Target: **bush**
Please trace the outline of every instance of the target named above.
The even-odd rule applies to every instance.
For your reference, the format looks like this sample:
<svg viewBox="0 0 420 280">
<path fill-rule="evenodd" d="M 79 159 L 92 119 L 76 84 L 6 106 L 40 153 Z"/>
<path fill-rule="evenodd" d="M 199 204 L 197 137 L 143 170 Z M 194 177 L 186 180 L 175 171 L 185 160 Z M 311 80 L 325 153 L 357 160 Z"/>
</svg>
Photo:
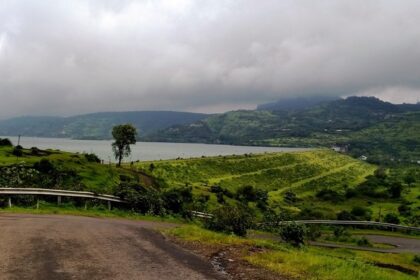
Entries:
<svg viewBox="0 0 420 280">
<path fill-rule="evenodd" d="M 385 215 L 384 220 L 385 223 L 398 224 L 400 223 L 400 221 L 397 215 L 393 213 L 389 213 Z"/>
<path fill-rule="evenodd" d="M 162 215 L 166 213 L 164 208 L 163 201 L 159 192 L 152 188 L 146 188 L 140 185 L 126 182 L 119 183 L 119 185 L 117 190 L 115 194 L 128 202 L 129 206 L 134 210 L 141 213 L 145 214 Z"/>
<path fill-rule="evenodd" d="M 14 156 L 21 157 L 23 154 L 23 150 L 22 146 L 19 145 L 17 146 L 13 149 L 12 153 Z"/>
<path fill-rule="evenodd" d="M 350 237 L 350 233 L 343 227 L 339 226 L 335 227 L 334 228 L 333 233 L 335 238 L 338 240 L 341 239 L 348 239 Z"/>
<path fill-rule="evenodd" d="M 363 238 L 358 239 L 356 243 L 357 243 L 358 246 L 368 247 L 372 247 L 372 245 L 370 241 L 365 237 L 361 237 Z"/>
<path fill-rule="evenodd" d="M 314 241 L 320 238 L 322 234 L 321 230 L 319 225 L 310 225 L 305 228 L 307 228 L 306 233 L 306 237 L 310 240 Z"/>
<path fill-rule="evenodd" d="M 399 213 L 403 216 L 410 216 L 411 214 L 411 209 L 408 205 L 404 204 L 401 204 L 398 208 Z"/>
<path fill-rule="evenodd" d="M 419 264 L 420 264 L 420 255 L 414 255 L 413 260 L 414 263 Z"/>
<path fill-rule="evenodd" d="M 340 202 L 344 200 L 344 198 L 342 194 L 341 194 L 336 191 L 328 189 L 323 189 L 318 192 L 317 191 L 316 197 L 322 200 L 327 201 L 336 202 Z"/>
<path fill-rule="evenodd" d="M 388 190 L 391 198 L 400 198 L 403 188 L 402 184 L 398 182 L 395 182 L 390 186 Z"/>
<path fill-rule="evenodd" d="M 354 220 L 356 219 L 354 215 L 353 215 L 349 212 L 345 210 L 342 211 L 337 214 L 337 220 Z"/>
<path fill-rule="evenodd" d="M 359 206 L 354 206 L 351 211 L 351 214 L 359 219 L 368 220 L 372 219 L 371 218 L 371 211 L 367 208 Z"/>
<path fill-rule="evenodd" d="M 41 150 L 36 147 L 33 147 L 29 150 L 31 150 L 31 155 L 36 156 L 40 156 L 41 154 Z"/>
<path fill-rule="evenodd" d="M 34 169 L 35 169 L 41 173 L 48 174 L 52 173 L 55 169 L 55 168 L 51 162 L 47 159 L 43 158 L 45 159 L 42 159 L 38 162 L 37 162 L 33 165 Z"/>
<path fill-rule="evenodd" d="M 293 204 L 293 203 L 297 202 L 298 199 L 295 193 L 291 191 L 287 191 L 286 193 L 285 191 L 284 197 L 284 201 L 289 204 Z"/>
<path fill-rule="evenodd" d="M 101 162 L 100 158 L 96 155 L 97 154 L 92 153 L 88 153 L 84 154 L 84 156 L 88 162 L 102 163 Z"/>
<path fill-rule="evenodd" d="M 288 223 L 283 225 L 280 229 L 279 233 L 282 239 L 286 242 L 293 245 L 294 246 L 299 246 L 303 244 L 304 244 L 306 232 L 306 227 L 303 225 L 294 223 Z"/>
<path fill-rule="evenodd" d="M 213 217 L 205 221 L 205 227 L 208 229 L 228 233 L 233 233 L 239 236 L 245 236 L 247 232 L 247 229 L 251 228 L 253 221 L 254 216 L 250 209 L 244 205 L 238 204 L 233 206 L 227 205 L 220 207 L 213 212 Z"/>
<path fill-rule="evenodd" d="M 8 139 L 6 138 L 4 139 L 0 138 L 0 146 L 12 146 L 12 142 Z"/>
</svg>

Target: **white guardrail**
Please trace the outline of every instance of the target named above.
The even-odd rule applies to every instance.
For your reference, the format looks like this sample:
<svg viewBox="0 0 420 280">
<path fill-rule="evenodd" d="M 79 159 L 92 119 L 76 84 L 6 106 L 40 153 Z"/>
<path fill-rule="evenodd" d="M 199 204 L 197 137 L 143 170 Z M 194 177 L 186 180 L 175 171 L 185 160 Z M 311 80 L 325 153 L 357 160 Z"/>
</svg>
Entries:
<svg viewBox="0 0 420 280">
<path fill-rule="evenodd" d="M 372 221 L 356 221 L 336 220 L 297 220 L 293 221 L 284 221 L 279 223 L 279 227 L 281 224 L 294 223 L 301 224 L 305 224 L 309 225 L 310 224 L 333 225 L 348 225 L 369 226 L 382 227 L 386 228 L 399 229 L 418 231 L 420 232 L 420 228 L 418 227 L 407 226 L 389 223 L 376 222 Z M 193 216 L 206 219 L 209 219 L 213 217 L 213 215 L 208 213 L 200 212 L 196 211 L 192 211 Z"/>
<path fill-rule="evenodd" d="M 54 189 L 32 188 L 0 188 L 0 195 L 41 195 L 56 196 L 71 197 L 88 198 L 114 202 L 124 203 L 125 201 L 116 196 L 101 194 L 96 194 L 92 192 L 76 191 L 60 190 Z"/>
</svg>

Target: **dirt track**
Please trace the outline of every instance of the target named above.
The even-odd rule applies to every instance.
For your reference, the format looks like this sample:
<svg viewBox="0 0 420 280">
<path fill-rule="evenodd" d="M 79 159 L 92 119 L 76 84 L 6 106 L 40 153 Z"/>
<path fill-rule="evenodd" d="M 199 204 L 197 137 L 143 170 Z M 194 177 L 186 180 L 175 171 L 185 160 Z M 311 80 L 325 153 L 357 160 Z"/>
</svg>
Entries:
<svg viewBox="0 0 420 280">
<path fill-rule="evenodd" d="M 168 225 L 150 222 L 67 216 L 0 214 L 0 279 L 137 279 L 146 280 L 157 279 L 161 280 L 172 279 L 221 279 L 207 262 L 196 256 L 183 250 L 167 241 L 158 233 L 152 229 Z"/>
</svg>

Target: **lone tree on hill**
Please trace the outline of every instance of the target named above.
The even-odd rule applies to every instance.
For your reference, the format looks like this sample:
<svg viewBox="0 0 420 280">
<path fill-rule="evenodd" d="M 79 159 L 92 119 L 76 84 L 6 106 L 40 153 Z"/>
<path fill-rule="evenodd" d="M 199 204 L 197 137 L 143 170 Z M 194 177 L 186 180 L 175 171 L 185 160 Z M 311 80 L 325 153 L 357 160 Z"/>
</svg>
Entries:
<svg viewBox="0 0 420 280">
<path fill-rule="evenodd" d="M 123 158 L 130 155 L 131 153 L 130 145 L 136 143 L 136 138 L 137 132 L 135 127 L 130 124 L 123 124 L 125 125 L 120 125 L 113 127 L 112 135 L 115 140 L 112 144 L 113 151 L 115 156 L 116 160 L 118 160 L 118 166 L 121 166 L 121 162 Z"/>
</svg>

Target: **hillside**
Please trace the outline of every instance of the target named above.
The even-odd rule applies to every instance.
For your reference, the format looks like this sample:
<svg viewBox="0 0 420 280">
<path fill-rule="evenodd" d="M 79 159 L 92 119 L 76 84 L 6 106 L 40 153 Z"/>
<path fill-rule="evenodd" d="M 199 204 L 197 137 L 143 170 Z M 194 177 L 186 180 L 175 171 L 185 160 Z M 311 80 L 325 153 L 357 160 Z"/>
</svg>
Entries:
<svg viewBox="0 0 420 280">
<path fill-rule="evenodd" d="M 411 160 L 415 159 L 417 154 L 408 152 L 412 149 L 410 143 L 415 143 L 419 128 L 408 124 L 415 122 L 410 119 L 408 112 L 416 112 L 420 111 L 420 105 L 410 104 L 395 105 L 372 97 L 348 97 L 350 98 L 323 103 L 303 110 L 279 111 L 267 111 L 263 110 L 249 111 L 235 111 L 209 117 L 196 123 L 175 126 L 150 134 L 144 140 L 155 141 L 219 143 L 254 145 L 328 147 L 338 143 L 344 145 L 355 144 L 355 151 L 358 150 L 361 154 L 368 153 L 369 148 L 355 143 L 362 141 L 362 135 L 366 136 L 363 141 L 368 141 L 369 129 L 381 125 L 381 133 L 392 134 L 392 127 L 385 123 L 398 120 L 400 128 L 398 132 L 406 134 L 405 140 L 399 143 L 398 149 L 405 150 L 401 152 Z M 385 146 L 378 146 L 380 153 L 389 154 L 389 150 L 381 149 Z"/>
<path fill-rule="evenodd" d="M 0 121 L 0 135 L 14 136 L 19 135 L 42 137 L 63 137 L 77 139 L 110 139 L 112 127 L 115 125 L 125 123 L 131 123 L 137 128 L 140 135 L 146 135 L 152 132 L 169 127 L 176 124 L 186 124 L 198 121 L 209 116 L 205 114 L 182 112 L 160 111 L 134 111 L 132 112 L 106 112 L 75 116 L 63 118 L 61 117 L 22 117 L 5 120 Z"/>
<path fill-rule="evenodd" d="M 144 162 L 137 163 L 136 166 L 153 177 L 164 187 L 179 188 L 190 186 L 196 196 L 208 197 L 210 202 L 201 210 L 209 211 L 224 201 L 229 202 L 238 199 L 237 195 L 246 186 L 252 186 L 256 192 L 268 192 L 269 208 L 286 210 L 298 215 L 298 218 L 317 218 L 336 219 L 336 215 L 343 210 L 350 212 L 355 206 L 364 208 L 370 219 L 377 219 L 381 214 L 394 213 L 398 214 L 401 203 L 407 203 L 412 210 L 408 216 L 402 216 L 401 220 L 407 219 L 407 223 L 415 223 L 420 222 L 413 217 L 418 217 L 420 204 L 417 198 L 420 193 L 420 170 L 415 168 L 392 169 L 386 179 L 371 176 L 378 167 L 329 150 L 314 150 L 316 151 L 285 153 L 274 153 L 238 156 Z M 405 186 L 400 197 L 389 197 L 389 191 L 395 182 L 403 182 L 410 173 L 417 185 Z"/>
<path fill-rule="evenodd" d="M 349 145 L 349 152 L 355 156 L 365 155 L 373 161 L 379 162 L 388 161 L 397 161 L 401 160 L 408 161 L 416 161 L 420 160 L 420 112 L 413 112 L 411 113 L 401 114 L 388 119 L 373 126 L 354 133 L 350 136 L 348 141 L 345 143 Z"/>
</svg>

